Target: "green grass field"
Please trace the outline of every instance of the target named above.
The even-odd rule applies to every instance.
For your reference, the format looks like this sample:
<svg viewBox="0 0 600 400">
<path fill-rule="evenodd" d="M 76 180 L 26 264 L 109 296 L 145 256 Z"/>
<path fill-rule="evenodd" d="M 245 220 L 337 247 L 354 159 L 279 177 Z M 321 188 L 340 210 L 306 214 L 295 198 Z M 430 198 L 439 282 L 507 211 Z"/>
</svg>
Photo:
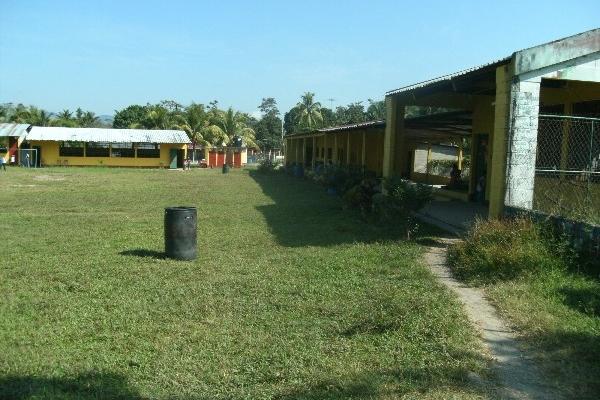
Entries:
<svg viewBox="0 0 600 400">
<path fill-rule="evenodd" d="M 487 365 L 475 336 L 455 299 L 439 286 L 419 262 L 422 250 L 417 244 L 398 241 L 396 231 L 364 224 L 359 217 L 341 210 L 339 199 L 328 196 L 316 185 L 279 175 L 260 175 L 253 171 L 234 171 L 226 176 L 215 170 L 187 171 L 65 168 L 32 170 L 11 168 L 0 174 L 0 222 L 3 248 L 0 272 L 0 398 L 160 398 L 235 399 L 412 398 L 486 398 L 467 378 L 470 371 L 485 375 Z M 193 262 L 179 262 L 163 259 L 163 207 L 174 205 L 197 205 L 199 214 L 199 258 Z"/>
</svg>

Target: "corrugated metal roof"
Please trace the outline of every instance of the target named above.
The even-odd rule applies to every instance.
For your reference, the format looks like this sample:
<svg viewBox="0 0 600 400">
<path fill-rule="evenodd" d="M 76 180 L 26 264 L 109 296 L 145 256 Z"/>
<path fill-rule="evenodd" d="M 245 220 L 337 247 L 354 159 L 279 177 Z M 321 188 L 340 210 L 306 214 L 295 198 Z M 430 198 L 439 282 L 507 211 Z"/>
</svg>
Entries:
<svg viewBox="0 0 600 400">
<path fill-rule="evenodd" d="M 95 142 L 106 142 L 117 143 L 121 142 L 148 143 L 168 143 L 187 144 L 191 143 L 186 133 L 180 130 L 159 130 L 137 129 L 88 128 L 47 127 L 33 126 L 26 137 L 27 140 L 68 141 Z"/>
<path fill-rule="evenodd" d="M 373 127 L 385 127 L 385 120 L 377 120 L 375 121 L 370 121 L 358 123 L 344 125 L 326 128 L 319 129 L 318 132 L 325 132 L 340 131 L 357 129 Z"/>
<path fill-rule="evenodd" d="M 0 137 L 5 137 L 9 136 L 16 137 L 20 137 L 26 134 L 28 129 L 30 125 L 28 124 L 4 123 L 0 123 Z"/>
<path fill-rule="evenodd" d="M 350 130 L 368 128 L 381 127 L 385 127 L 385 120 L 376 120 L 374 121 L 370 121 L 358 123 L 337 126 L 325 128 L 318 129 L 310 132 L 302 132 L 289 134 L 284 137 L 309 136 L 314 135 L 322 133 L 330 133 L 334 132 Z"/>
<path fill-rule="evenodd" d="M 393 95 L 405 92 L 424 87 L 437 83 L 441 82 L 446 81 L 472 73 L 489 67 L 496 66 L 507 63 L 511 60 L 512 56 L 510 56 L 491 62 L 467 69 L 450 74 L 441 76 L 436 78 L 424 81 L 414 84 L 410 85 L 386 92 L 386 96 Z"/>
</svg>

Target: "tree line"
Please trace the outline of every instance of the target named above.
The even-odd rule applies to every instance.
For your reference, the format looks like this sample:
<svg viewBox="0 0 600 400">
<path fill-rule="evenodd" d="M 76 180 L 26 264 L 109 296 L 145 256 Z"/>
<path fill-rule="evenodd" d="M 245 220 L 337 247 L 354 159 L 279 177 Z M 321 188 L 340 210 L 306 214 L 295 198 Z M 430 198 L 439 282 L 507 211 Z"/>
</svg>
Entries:
<svg viewBox="0 0 600 400">
<path fill-rule="evenodd" d="M 321 103 L 315 100 L 315 94 L 311 92 L 306 92 L 301 97 L 300 101 L 284 115 L 284 129 L 287 134 L 307 132 L 317 129 L 369 121 L 385 119 L 385 105 L 384 101 L 376 101 L 369 98 L 367 106 L 361 102 L 351 103 L 345 106 L 339 106 L 334 109 L 321 106 Z"/>
<path fill-rule="evenodd" d="M 312 92 L 305 92 L 300 98 L 299 102 L 281 117 L 276 100 L 271 97 L 263 98 L 258 108 L 261 114 L 259 118 L 231 108 L 221 110 L 217 101 L 213 101 L 207 104 L 193 103 L 185 106 L 173 100 L 164 100 L 156 104 L 131 105 L 115 112 L 112 127 L 117 128 L 176 129 L 185 131 L 194 145 L 215 146 L 243 146 L 259 148 L 263 150 L 277 149 L 282 147 L 282 135 L 303 132 L 308 132 L 321 128 L 385 119 L 385 101 L 369 99 L 367 103 L 357 102 L 333 108 L 323 107 Z M 92 127 L 108 127 L 92 112 L 78 108 L 74 113 L 67 109 L 57 113 L 52 113 L 33 106 L 15 105 L 9 103 L 0 105 L 0 122 L 26 123 L 38 126 Z M 433 113 L 442 110 L 408 107 L 407 116 L 413 116 Z"/>
<path fill-rule="evenodd" d="M 57 113 L 52 113 L 34 106 L 26 106 L 22 104 L 15 105 L 10 102 L 5 104 L 0 104 L 0 122 L 17 123 L 28 124 L 38 126 L 52 126 L 75 127 L 101 127 L 105 126 L 94 112 L 89 111 L 85 111 L 78 107 L 74 112 L 67 109 Z"/>
</svg>

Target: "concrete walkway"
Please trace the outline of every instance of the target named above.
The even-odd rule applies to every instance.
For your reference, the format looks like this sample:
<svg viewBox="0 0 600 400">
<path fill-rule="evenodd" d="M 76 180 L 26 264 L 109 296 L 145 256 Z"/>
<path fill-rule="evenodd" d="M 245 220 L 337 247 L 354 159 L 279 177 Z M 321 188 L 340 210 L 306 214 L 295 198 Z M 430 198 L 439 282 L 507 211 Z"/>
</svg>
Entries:
<svg viewBox="0 0 600 400">
<path fill-rule="evenodd" d="M 437 199 L 432 201 L 416 214 L 419 218 L 428 223 L 439 227 L 454 234 L 459 235 L 463 234 L 474 223 L 476 219 L 485 219 L 488 214 L 488 210 L 487 206 L 477 203 L 446 199 Z"/>
<path fill-rule="evenodd" d="M 439 281 L 454 292 L 464 305 L 465 310 L 469 318 L 479 331 L 483 342 L 494 361 L 493 367 L 500 381 L 498 388 L 491 388 L 497 398 L 508 399 L 561 399 L 562 397 L 550 384 L 538 370 L 528 355 L 519 348 L 514 333 L 497 314 L 494 308 L 489 303 L 481 290 L 467 286 L 453 278 L 446 263 L 447 247 L 460 239 L 441 238 L 438 246 L 428 247 L 425 259 L 428 267 Z"/>
</svg>

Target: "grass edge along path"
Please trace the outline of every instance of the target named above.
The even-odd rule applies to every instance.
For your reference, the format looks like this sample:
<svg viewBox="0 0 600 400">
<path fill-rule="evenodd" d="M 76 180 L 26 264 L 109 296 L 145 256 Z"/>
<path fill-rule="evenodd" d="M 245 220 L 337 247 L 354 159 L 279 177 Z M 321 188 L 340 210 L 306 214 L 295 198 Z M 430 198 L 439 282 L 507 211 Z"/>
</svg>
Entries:
<svg viewBox="0 0 600 400">
<path fill-rule="evenodd" d="M 510 323 L 523 347 L 531 355 L 542 371 L 567 398 L 596 399 L 600 397 L 600 314 L 600 281 L 597 274 L 598 269 L 586 267 L 587 263 L 572 251 L 566 241 L 556 238 L 543 226 L 537 225 L 526 219 L 479 221 L 461 242 L 451 248 L 449 256 L 451 270 L 459 279 L 482 290 L 504 319 Z"/>
</svg>

